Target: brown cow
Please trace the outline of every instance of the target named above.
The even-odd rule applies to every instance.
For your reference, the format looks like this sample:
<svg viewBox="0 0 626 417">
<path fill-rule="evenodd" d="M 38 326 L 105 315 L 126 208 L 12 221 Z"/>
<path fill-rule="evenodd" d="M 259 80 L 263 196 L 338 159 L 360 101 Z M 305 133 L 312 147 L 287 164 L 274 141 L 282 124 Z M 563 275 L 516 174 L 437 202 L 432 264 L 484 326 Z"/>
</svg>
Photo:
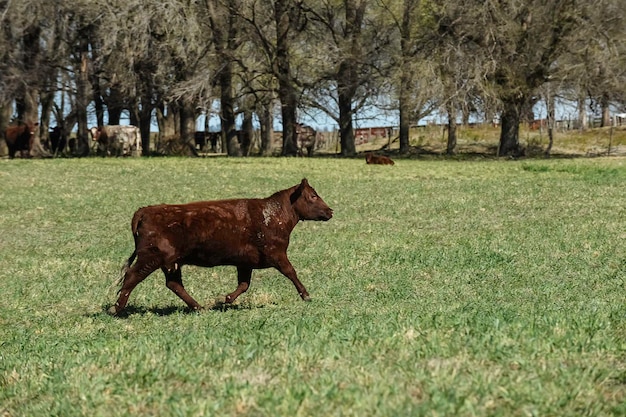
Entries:
<svg viewBox="0 0 626 417">
<path fill-rule="evenodd" d="M 366 163 L 369 164 L 391 165 L 395 164 L 393 160 L 390 158 L 386 156 L 380 155 L 376 155 L 371 153 L 367 153 L 366 156 Z"/>
<path fill-rule="evenodd" d="M 9 152 L 9 158 L 14 159 L 16 151 L 20 151 L 20 156 L 23 158 L 29 158 L 31 149 L 32 149 L 36 131 L 35 130 L 39 124 L 37 123 L 20 123 L 18 125 L 8 126 L 5 132 L 5 138 Z"/>
<path fill-rule="evenodd" d="M 111 314 L 118 315 L 123 311 L 134 288 L 151 273 L 159 268 L 164 272 L 167 286 L 193 310 L 201 310 L 201 305 L 188 294 L 183 286 L 181 268 L 184 264 L 208 267 L 223 265 L 237 266 L 238 285 L 235 291 L 225 296 L 225 302 L 229 304 L 249 288 L 253 269 L 275 268 L 292 281 L 304 302 L 310 300 L 307 290 L 298 279 L 296 272 L 287 256 L 290 234 L 299 221 L 308 220 L 328 221 L 334 213 L 304 178 L 299 185 L 277 192 L 265 199 L 240 199 L 205 201 L 174 205 L 158 205 L 141 208 L 134 213 L 131 226 L 135 242 L 135 249 L 123 267 L 118 301 L 110 310 Z"/>
</svg>

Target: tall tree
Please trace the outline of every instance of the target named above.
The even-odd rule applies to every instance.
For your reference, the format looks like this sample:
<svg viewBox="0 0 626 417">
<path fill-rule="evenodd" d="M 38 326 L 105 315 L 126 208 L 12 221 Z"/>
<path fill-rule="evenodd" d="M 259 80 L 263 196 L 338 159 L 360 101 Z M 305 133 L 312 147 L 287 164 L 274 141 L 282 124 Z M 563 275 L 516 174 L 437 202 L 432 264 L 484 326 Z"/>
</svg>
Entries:
<svg viewBox="0 0 626 417">
<path fill-rule="evenodd" d="M 402 17 L 399 24 L 400 40 L 400 75 L 398 101 L 399 113 L 399 135 L 400 153 L 404 154 L 408 152 L 409 148 L 409 139 L 410 117 L 411 112 L 410 95 L 414 80 L 414 73 L 411 69 L 411 64 L 415 56 L 418 49 L 413 46 L 415 19 L 416 13 L 419 8 L 420 1 L 407 0 L 403 0 Z"/>
<path fill-rule="evenodd" d="M 440 94 L 436 91 L 440 85 L 434 77 L 432 53 L 432 43 L 428 39 L 427 35 L 432 28 L 432 24 L 427 21 L 427 8 L 422 7 L 422 2 L 413 0 L 379 0 L 378 3 L 384 11 L 384 15 L 388 18 L 391 29 L 394 33 L 389 62 L 390 66 L 388 70 L 393 87 L 390 94 L 397 98 L 397 107 L 399 118 L 399 152 L 403 154 L 409 151 L 409 136 L 411 124 L 417 124 L 421 118 L 430 113 L 438 106 Z"/>
<path fill-rule="evenodd" d="M 274 16 L 276 28 L 276 74 L 278 81 L 278 95 L 281 105 L 281 110 L 283 130 L 283 141 L 282 156 L 295 156 L 297 153 L 297 138 L 295 126 L 296 122 L 296 112 L 298 104 L 296 91 L 291 68 L 291 40 L 293 36 L 294 29 L 297 24 L 299 15 L 301 11 L 300 7 L 301 2 L 293 2 L 289 0 L 274 0 Z"/>
<path fill-rule="evenodd" d="M 260 117 L 264 126 L 262 130 L 264 137 L 262 141 L 265 155 L 271 152 L 271 122 L 275 100 L 280 103 L 280 112 L 283 130 L 281 156 L 293 156 L 297 154 L 297 141 L 296 124 L 302 96 L 302 76 L 307 70 L 305 60 L 307 45 L 300 37 L 308 26 L 308 17 L 302 0 L 280 0 L 262 1 L 250 0 L 242 11 L 241 16 L 249 28 L 246 32 L 250 37 L 251 45 L 256 46 L 256 51 L 249 50 L 247 55 L 256 57 L 257 63 L 255 78 L 256 90 L 248 93 L 255 96 Z"/>
<path fill-rule="evenodd" d="M 235 52 L 239 45 L 238 36 L 237 16 L 236 12 L 237 8 L 236 2 L 223 2 L 219 0 L 207 0 L 207 8 L 209 12 L 209 18 L 216 58 L 219 63 L 217 71 L 217 78 L 220 91 L 221 124 L 222 132 L 225 137 L 226 150 L 229 156 L 241 156 L 242 154 L 237 138 L 235 101 L 234 92 L 234 83 L 233 79 L 234 73 Z"/>
<path fill-rule="evenodd" d="M 519 139 L 519 125 L 524 115 L 534 103 L 537 88 L 547 81 L 556 69 L 555 64 L 559 58 L 568 52 L 567 47 L 576 35 L 581 26 L 586 24 L 587 6 L 575 0 L 533 0 L 525 2 L 518 2 L 513 0 L 493 1 L 464 0 L 457 2 L 449 2 L 442 8 L 443 14 L 438 16 L 439 32 L 444 36 L 450 36 L 461 44 L 479 46 L 486 55 L 483 66 L 498 98 L 502 105 L 499 156 L 516 156 L 523 152 Z"/>
<path fill-rule="evenodd" d="M 338 122 L 340 132 L 341 156 L 355 156 L 354 122 L 360 110 L 365 108 L 376 100 L 382 84 L 381 79 L 384 74 L 382 57 L 388 58 L 386 50 L 389 45 L 390 37 L 381 20 L 371 12 L 373 0 L 344 0 L 340 2 L 310 2 L 307 12 L 311 15 L 316 28 L 308 33 L 316 51 L 317 62 L 314 67 L 316 73 L 307 84 L 306 92 L 309 97 L 308 105 L 321 110 Z"/>
<path fill-rule="evenodd" d="M 565 92 L 573 92 L 572 99 L 579 102 L 579 121 L 582 128 L 586 128 L 586 117 L 589 110 L 600 116 L 601 126 L 610 126 L 610 107 L 618 104 L 626 92 L 626 24 L 626 9 L 620 0 L 603 0 L 598 2 L 590 9 L 588 17 L 589 23 L 586 27 L 579 28 L 581 34 L 572 45 L 570 55 L 563 58 L 559 63 L 559 67 L 567 70 L 566 86 L 570 87 Z"/>
<path fill-rule="evenodd" d="M 362 59 L 362 44 L 363 40 L 361 37 L 367 4 L 366 0 L 344 0 L 345 21 L 343 27 L 343 37 L 345 41 L 345 49 L 340 60 L 336 76 L 339 114 L 341 152 L 342 156 L 351 156 L 356 154 L 353 126 L 353 119 L 354 115 L 353 102 L 359 86 L 359 64 Z"/>
<path fill-rule="evenodd" d="M 50 5 L 32 1 L 6 2 L 0 5 L 0 20 L 3 28 L 0 45 L 6 47 L 0 54 L 4 63 L 0 65 L 2 90 L 0 103 L 3 103 L 2 118 L 0 125 L 6 126 L 8 122 L 5 118 L 15 110 L 15 119 L 19 122 L 39 123 L 39 101 L 40 90 L 44 87 L 46 78 L 45 65 L 45 50 L 43 45 L 49 41 L 50 30 L 46 30 L 47 19 L 52 10 Z M 48 152 L 42 147 L 40 129 L 37 129 L 31 149 L 31 155 L 37 157 L 49 156 Z"/>
</svg>

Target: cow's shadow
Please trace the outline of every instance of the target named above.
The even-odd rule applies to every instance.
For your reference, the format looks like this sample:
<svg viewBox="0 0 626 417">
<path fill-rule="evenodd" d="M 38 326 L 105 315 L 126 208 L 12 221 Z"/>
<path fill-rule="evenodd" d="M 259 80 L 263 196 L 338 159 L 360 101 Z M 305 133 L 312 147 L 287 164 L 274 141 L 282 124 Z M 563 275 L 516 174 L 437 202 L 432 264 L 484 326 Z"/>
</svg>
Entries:
<svg viewBox="0 0 626 417">
<path fill-rule="evenodd" d="M 121 314 L 114 317 L 122 318 L 126 318 L 133 315 L 147 315 L 152 314 L 158 316 L 168 316 L 176 314 L 201 314 L 208 311 L 218 311 L 222 312 L 234 310 L 249 310 L 266 307 L 263 305 L 238 304 L 229 304 L 216 302 L 203 306 L 203 310 L 198 311 L 190 309 L 189 307 L 178 305 L 171 305 L 163 307 L 128 306 L 127 306 Z M 102 306 L 102 312 L 97 314 L 111 315 L 108 311 L 114 304 L 106 304 Z"/>
</svg>

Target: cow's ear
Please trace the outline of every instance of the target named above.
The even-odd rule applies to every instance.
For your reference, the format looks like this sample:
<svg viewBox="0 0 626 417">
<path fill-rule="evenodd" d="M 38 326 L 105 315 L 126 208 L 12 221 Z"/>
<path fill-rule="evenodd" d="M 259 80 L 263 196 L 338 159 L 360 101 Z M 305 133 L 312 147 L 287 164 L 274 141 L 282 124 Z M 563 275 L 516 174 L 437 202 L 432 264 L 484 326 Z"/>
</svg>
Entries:
<svg viewBox="0 0 626 417">
<path fill-rule="evenodd" d="M 298 198 L 302 195 L 302 192 L 304 189 L 308 184 L 307 180 L 303 179 L 301 182 L 290 196 L 290 200 L 291 204 L 294 204 Z"/>
</svg>

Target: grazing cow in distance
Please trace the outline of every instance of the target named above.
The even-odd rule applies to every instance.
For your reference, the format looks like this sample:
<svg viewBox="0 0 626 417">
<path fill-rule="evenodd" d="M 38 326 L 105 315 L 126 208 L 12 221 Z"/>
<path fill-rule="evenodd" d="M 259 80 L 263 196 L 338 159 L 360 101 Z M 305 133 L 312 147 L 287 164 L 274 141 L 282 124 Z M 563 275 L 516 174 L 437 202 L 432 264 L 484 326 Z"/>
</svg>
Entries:
<svg viewBox="0 0 626 417">
<path fill-rule="evenodd" d="M 67 143 L 67 137 L 60 126 L 56 126 L 49 132 L 50 150 L 54 156 L 55 155 L 64 151 Z"/>
<path fill-rule="evenodd" d="M 8 126 L 5 131 L 5 138 L 7 145 L 10 159 L 14 158 L 17 151 L 20 151 L 21 158 L 31 158 L 30 152 L 33 146 L 34 139 L 39 123 L 32 123 L 28 122 L 24 123 L 21 122 L 16 125 Z"/>
<path fill-rule="evenodd" d="M 196 131 L 194 134 L 194 138 L 195 144 L 197 149 L 201 151 L 206 150 L 206 146 L 210 143 L 210 151 L 216 153 L 217 143 L 221 136 L 221 132 L 212 132 Z"/>
<path fill-rule="evenodd" d="M 131 227 L 135 243 L 135 249 L 124 266 L 120 280 L 121 287 L 116 304 L 109 310 L 111 314 L 118 315 L 123 311 L 134 288 L 151 273 L 160 268 L 166 276 L 166 285 L 193 310 L 202 310 L 201 305 L 188 294 L 183 286 L 181 271 L 183 264 L 208 267 L 227 265 L 237 266 L 238 284 L 236 290 L 225 297 L 225 303 L 230 304 L 241 294 L 248 290 L 253 269 L 275 268 L 292 281 L 303 301 L 310 301 L 309 293 L 299 279 L 287 256 L 290 234 L 298 222 L 306 220 L 328 221 L 334 213 L 304 178 L 299 184 L 262 199 L 237 199 L 195 202 L 186 204 L 150 206 L 138 209 L 132 218 Z"/>
<path fill-rule="evenodd" d="M 97 142 L 99 151 L 104 155 L 126 156 L 128 155 L 137 156 L 141 156 L 142 152 L 142 148 L 141 137 L 139 129 L 135 126 L 130 125 L 126 126 L 120 125 L 109 125 L 105 126 L 92 127 L 89 131 L 94 142 Z"/>
<path fill-rule="evenodd" d="M 200 151 L 204 150 L 207 143 L 207 138 L 211 135 L 207 132 L 201 131 L 195 131 L 194 134 L 194 142 L 197 150 L 201 150 Z"/>
<path fill-rule="evenodd" d="M 315 129 L 307 125 L 296 123 L 297 144 L 296 142 L 298 156 L 304 156 L 304 150 L 306 149 L 308 157 L 312 156 L 317 141 L 318 133 Z"/>
<path fill-rule="evenodd" d="M 376 155 L 370 152 L 369 151 L 366 155 L 366 163 L 369 164 L 390 165 L 395 165 L 394 161 L 390 158 L 386 156 L 380 155 Z"/>
</svg>

